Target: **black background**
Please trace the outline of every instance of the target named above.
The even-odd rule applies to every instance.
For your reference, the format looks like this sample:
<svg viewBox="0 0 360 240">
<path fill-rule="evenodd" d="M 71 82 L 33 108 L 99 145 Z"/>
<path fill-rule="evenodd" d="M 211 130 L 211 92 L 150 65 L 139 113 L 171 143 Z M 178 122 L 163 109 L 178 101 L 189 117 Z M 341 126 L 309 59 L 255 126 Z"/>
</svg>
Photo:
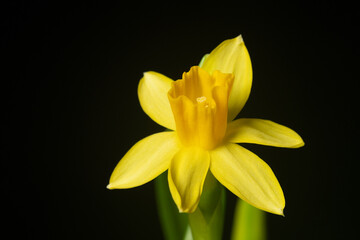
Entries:
<svg viewBox="0 0 360 240">
<path fill-rule="evenodd" d="M 244 145 L 257 154 L 271 166 L 283 187 L 286 199 L 285 218 L 267 213 L 269 239 L 349 239 L 357 230 L 358 175 L 357 170 L 357 131 L 355 119 L 358 111 L 357 92 L 358 43 L 355 35 L 358 30 L 355 19 L 359 17 L 357 7 L 334 1 L 315 1 L 310 4 L 295 2 L 291 3 L 231 2 L 222 1 L 215 4 L 204 2 L 179 4 L 169 1 L 160 5 L 153 2 L 116 3 L 112 1 L 75 3 L 31 1 L 10 1 L 1 3 L 1 85 L 2 119 L 1 170 L 2 218 L 5 223 L 1 225 L 3 235 L 10 233 L 10 239 L 105 239 L 162 239 L 153 192 L 153 181 L 135 189 L 110 191 L 106 189 L 109 177 L 117 162 L 135 142 L 150 134 L 164 130 L 143 113 L 137 98 L 137 84 L 144 71 L 158 71 L 174 79 L 180 78 L 182 73 L 198 63 L 204 54 L 209 52 L 224 40 L 242 34 L 252 60 L 254 76 L 251 96 L 239 117 L 253 117 L 273 120 L 297 131 L 305 140 L 305 147 L 293 150 L 251 145 Z M 229 192 L 224 239 L 229 239 L 235 197 Z"/>
</svg>

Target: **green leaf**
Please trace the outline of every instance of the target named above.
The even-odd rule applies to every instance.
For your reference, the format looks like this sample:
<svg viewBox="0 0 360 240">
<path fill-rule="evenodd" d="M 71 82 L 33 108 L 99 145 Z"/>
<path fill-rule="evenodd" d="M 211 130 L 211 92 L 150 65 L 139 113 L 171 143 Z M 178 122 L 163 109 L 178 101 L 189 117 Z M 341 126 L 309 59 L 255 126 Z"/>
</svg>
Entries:
<svg viewBox="0 0 360 240">
<path fill-rule="evenodd" d="M 234 214 L 234 219 L 232 233 L 231 240 L 266 240 L 266 225 L 265 212 L 254 207 L 250 205 L 244 201 L 238 198 Z"/>
<path fill-rule="evenodd" d="M 205 181 L 203 191 L 198 207 L 194 213 L 189 214 L 189 222 L 194 240 L 221 240 L 222 236 L 224 220 L 225 208 L 225 190 L 221 184 L 214 178 L 210 171 L 209 171 Z"/>
<path fill-rule="evenodd" d="M 155 189 L 158 212 L 164 236 L 166 240 L 181 240 L 185 239 L 188 240 L 192 240 L 191 231 L 189 230 L 187 213 L 180 213 L 172 198 L 171 194 L 169 190 L 167 179 L 167 171 L 159 176 L 155 180 Z"/>
</svg>

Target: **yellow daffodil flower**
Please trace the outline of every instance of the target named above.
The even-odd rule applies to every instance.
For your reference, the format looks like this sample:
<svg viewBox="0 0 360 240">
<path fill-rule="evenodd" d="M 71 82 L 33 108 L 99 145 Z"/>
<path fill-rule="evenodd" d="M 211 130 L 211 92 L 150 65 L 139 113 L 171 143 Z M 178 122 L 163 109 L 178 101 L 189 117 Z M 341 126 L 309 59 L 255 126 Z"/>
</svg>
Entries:
<svg viewBox="0 0 360 240">
<path fill-rule="evenodd" d="M 296 148 L 304 145 L 303 141 L 297 133 L 286 127 L 268 120 L 245 118 L 234 120 L 245 104 L 250 93 L 252 82 L 252 68 L 250 58 L 242 37 L 238 37 L 224 41 L 209 54 L 204 57 L 200 65 L 192 67 L 189 72 L 183 74 L 182 79 L 175 81 L 159 73 L 146 71 L 138 86 L 138 94 L 141 106 L 147 115 L 159 124 L 170 130 L 149 136 L 139 141 L 128 151 L 115 168 L 110 178 L 109 189 L 122 189 L 136 187 L 151 181 L 162 173 L 168 170 L 168 181 L 171 194 L 180 212 L 193 212 L 197 208 L 203 188 L 204 181 L 209 170 L 219 182 L 240 198 L 258 208 L 273 213 L 282 215 L 285 204 L 284 196 L 279 183 L 270 167 L 255 154 L 244 148 L 236 143 L 252 143 L 279 147 Z"/>
</svg>

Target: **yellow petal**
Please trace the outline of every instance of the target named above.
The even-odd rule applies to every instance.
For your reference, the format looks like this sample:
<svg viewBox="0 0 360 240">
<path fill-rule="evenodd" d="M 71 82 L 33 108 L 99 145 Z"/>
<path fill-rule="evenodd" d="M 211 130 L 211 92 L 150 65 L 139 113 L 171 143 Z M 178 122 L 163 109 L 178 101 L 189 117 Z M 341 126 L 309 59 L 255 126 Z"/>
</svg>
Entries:
<svg viewBox="0 0 360 240">
<path fill-rule="evenodd" d="M 179 149 L 177 137 L 175 132 L 163 132 L 151 135 L 137 142 L 125 155 L 120 161 L 112 173 L 108 187 L 110 189 L 115 189 L 132 188 L 147 183 L 168 169 L 170 165 L 170 161 Z"/>
<path fill-rule="evenodd" d="M 205 60 L 209 55 L 210 54 L 205 54 L 201 60 L 199 64 L 199 67 L 202 67 L 203 63 Z"/>
<path fill-rule="evenodd" d="M 224 73 L 232 73 L 235 77 L 232 89 L 229 100 L 229 105 L 228 121 L 232 121 L 241 110 L 245 104 L 249 96 L 251 88 L 252 82 L 252 68 L 249 54 L 246 48 L 243 40 L 241 36 L 224 41 L 210 53 L 210 55 L 206 57 L 202 63 L 202 68 L 209 72 L 211 75 L 216 69 Z"/>
<path fill-rule="evenodd" d="M 196 210 L 197 206 L 199 202 L 203 187 L 204 182 L 208 171 L 210 162 L 209 153 L 199 148 L 183 148 L 175 155 L 171 163 L 168 174 L 168 178 L 170 191 L 175 202 L 180 212 L 185 212 L 190 213 Z"/>
<path fill-rule="evenodd" d="M 236 144 L 230 143 L 214 150 L 210 152 L 211 162 L 210 170 L 217 179 L 221 183 L 237 196 L 252 205 L 260 209 L 276 214 L 282 215 L 285 204 L 285 201 L 283 193 L 278 181 L 269 166 L 256 155 L 248 150 Z"/>
<path fill-rule="evenodd" d="M 300 147 L 304 145 L 302 138 L 294 131 L 289 128 L 284 126 L 268 120 L 258 119 L 250 119 L 245 118 L 241 119 L 238 119 L 228 124 L 227 135 L 227 140 L 231 142 L 240 143 L 252 143 L 272 146 L 279 147 L 296 148 Z"/>
<path fill-rule="evenodd" d="M 152 119 L 160 125 L 164 126 L 166 128 L 173 130 L 175 129 L 175 123 L 173 115 L 168 98 L 167 94 L 170 88 L 173 81 L 169 78 L 159 73 L 150 71 L 151 72 L 145 72 L 143 78 L 140 80 L 138 88 L 138 95 L 141 106 L 146 114 Z"/>
</svg>

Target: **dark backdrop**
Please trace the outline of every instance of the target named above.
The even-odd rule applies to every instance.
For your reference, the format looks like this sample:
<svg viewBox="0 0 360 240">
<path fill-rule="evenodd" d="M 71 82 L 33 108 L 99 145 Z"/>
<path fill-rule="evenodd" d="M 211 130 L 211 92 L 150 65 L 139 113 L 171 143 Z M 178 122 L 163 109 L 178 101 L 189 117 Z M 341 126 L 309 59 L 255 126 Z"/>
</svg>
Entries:
<svg viewBox="0 0 360 240">
<path fill-rule="evenodd" d="M 153 182 L 134 189 L 109 191 L 106 187 L 110 175 L 117 162 L 135 142 L 150 134 L 164 130 L 144 114 L 137 100 L 137 85 L 144 71 L 154 70 L 176 79 L 224 40 L 242 34 L 251 56 L 254 74 L 253 86 L 249 101 L 239 116 L 269 119 L 293 128 L 302 136 L 306 144 L 304 148 L 293 150 L 251 145 L 245 145 L 271 165 L 283 188 L 286 199 L 285 218 L 267 213 L 269 239 L 348 239 L 356 232 L 358 183 L 356 145 L 357 138 L 355 116 L 358 110 L 357 91 L 358 44 L 355 34 L 359 29 L 354 20 L 359 17 L 356 7 L 339 2 L 314 1 L 310 4 L 300 3 L 283 4 L 238 1 L 234 4 L 221 1 L 212 6 L 209 2 L 176 4 L 170 1 L 161 5 L 150 2 L 123 3 L 105 2 L 100 4 L 89 1 L 67 4 L 63 2 L 53 3 L 38 1 L 10 1 L 1 3 L 1 94 L 2 110 L 1 179 L 3 234 L 24 239 L 162 239 L 155 203 Z M 229 239 L 235 197 L 229 192 L 224 239 Z"/>
</svg>

